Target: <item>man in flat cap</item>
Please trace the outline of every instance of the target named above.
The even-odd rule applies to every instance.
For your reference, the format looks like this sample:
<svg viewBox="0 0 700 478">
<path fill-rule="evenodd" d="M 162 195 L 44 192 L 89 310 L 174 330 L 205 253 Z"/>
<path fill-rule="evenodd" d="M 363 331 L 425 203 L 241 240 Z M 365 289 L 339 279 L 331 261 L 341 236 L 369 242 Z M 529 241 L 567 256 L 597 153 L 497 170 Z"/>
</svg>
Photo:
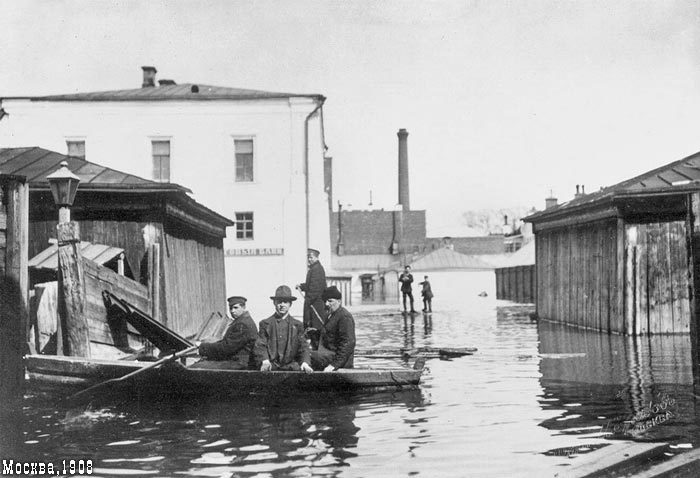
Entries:
<svg viewBox="0 0 700 478">
<path fill-rule="evenodd" d="M 305 329 L 313 329 L 317 331 L 321 329 L 325 320 L 324 303 L 322 299 L 322 294 L 326 286 L 326 280 L 325 271 L 319 260 L 320 251 L 311 248 L 307 250 L 307 260 L 308 268 L 305 283 L 295 286 L 300 290 L 305 293 L 304 298 L 303 324 Z M 310 333 L 309 336 L 313 349 L 317 349 L 319 337 L 317 333 Z"/>
<path fill-rule="evenodd" d="M 255 364 L 253 352 L 255 343 L 258 335 L 256 325 L 246 309 L 246 298 L 241 296 L 232 296 L 227 299 L 230 313 L 233 321 L 229 326 L 221 340 L 211 343 L 196 343 L 199 348 L 199 354 L 206 359 L 193 365 L 197 368 L 219 368 L 240 370 L 254 368 Z"/>
<path fill-rule="evenodd" d="M 340 368 L 354 368 L 354 351 L 356 342 L 354 317 L 342 305 L 342 296 L 340 291 L 333 285 L 324 290 L 322 295 L 328 315 L 326 322 L 322 328 L 318 350 L 311 351 L 311 363 L 314 370 L 322 370 L 326 372 L 336 371 Z"/>
<path fill-rule="evenodd" d="M 271 316 L 260 321 L 258 335 L 255 345 L 255 351 L 256 361 L 261 371 L 300 371 L 309 372 L 313 371 L 310 365 L 309 347 L 304 335 L 304 328 L 302 323 L 292 317 L 289 313 L 292 303 L 297 298 L 292 296 L 291 289 L 285 285 L 281 285 L 275 290 L 275 295 L 270 297 L 275 305 L 275 313 Z"/>
</svg>

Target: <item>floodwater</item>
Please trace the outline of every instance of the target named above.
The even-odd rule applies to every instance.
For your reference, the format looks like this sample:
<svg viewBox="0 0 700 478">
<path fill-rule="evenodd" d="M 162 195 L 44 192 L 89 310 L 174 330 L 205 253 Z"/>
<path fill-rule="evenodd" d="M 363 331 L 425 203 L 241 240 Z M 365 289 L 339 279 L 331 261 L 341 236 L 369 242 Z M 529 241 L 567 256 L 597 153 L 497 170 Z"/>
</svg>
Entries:
<svg viewBox="0 0 700 478">
<path fill-rule="evenodd" d="M 356 319 L 359 346 L 380 348 L 409 346 L 478 347 L 477 354 L 448 360 L 428 359 L 420 390 L 357 396 L 327 395 L 297 398 L 277 397 L 157 404 L 121 403 L 99 410 L 62 410 L 44 397 L 27 397 L 23 413 L 1 424 L 5 450 L 0 450 L 0 457 L 55 463 L 60 469 L 62 460 L 92 460 L 93 476 L 293 477 L 317 476 L 334 477 L 420 476 L 429 477 L 569 476 L 566 472 L 590 451 L 627 441 L 669 442 L 666 457 L 700 445 L 688 337 L 660 337 L 636 339 L 604 335 L 531 320 L 528 314 L 534 308 L 495 300 L 493 273 L 431 274 L 434 293 L 433 313 L 403 316 L 396 305 L 366 305 L 350 307 Z M 357 358 L 358 365 L 378 367 L 402 361 Z M 266 313 L 252 311 L 258 319 Z"/>
</svg>

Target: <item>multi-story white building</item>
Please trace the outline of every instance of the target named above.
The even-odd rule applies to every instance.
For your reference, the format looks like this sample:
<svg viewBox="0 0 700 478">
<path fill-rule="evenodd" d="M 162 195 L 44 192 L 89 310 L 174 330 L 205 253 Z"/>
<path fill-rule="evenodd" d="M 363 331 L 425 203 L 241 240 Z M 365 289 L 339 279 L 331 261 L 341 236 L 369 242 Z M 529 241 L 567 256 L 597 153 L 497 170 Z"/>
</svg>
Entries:
<svg viewBox="0 0 700 478">
<path fill-rule="evenodd" d="M 194 84 L 178 84 L 170 80 L 155 81 L 156 68 L 143 66 L 142 88 L 112 91 L 33 97 L 1 97 L 0 147 L 39 146 L 77 156 L 149 179 L 178 183 L 191 189 L 199 202 L 237 222 L 225 241 L 227 293 L 248 296 L 254 315 L 259 319 L 272 309 L 268 298 L 279 284 L 293 285 L 304 280 L 306 269 L 306 247 L 318 248 L 329 264 L 330 251 L 328 203 L 324 189 L 324 140 L 322 107 L 325 99 L 322 95 L 278 93 Z"/>
</svg>

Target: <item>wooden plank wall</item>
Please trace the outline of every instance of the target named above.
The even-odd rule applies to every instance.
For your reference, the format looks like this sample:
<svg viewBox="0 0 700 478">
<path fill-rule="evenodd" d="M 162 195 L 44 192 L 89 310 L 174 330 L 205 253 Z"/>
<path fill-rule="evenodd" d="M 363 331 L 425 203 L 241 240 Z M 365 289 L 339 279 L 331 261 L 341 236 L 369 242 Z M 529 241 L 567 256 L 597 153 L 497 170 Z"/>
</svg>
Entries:
<svg viewBox="0 0 700 478">
<path fill-rule="evenodd" d="M 618 296 L 622 291 L 618 284 L 618 268 L 623 266 L 618 261 L 617 219 L 613 219 L 580 225 L 548 230 L 538 231 L 536 247 L 536 278 L 537 288 L 536 301 L 538 313 L 542 318 L 596 330 L 618 332 L 624 332 L 624 322 L 623 311 L 619 310 Z"/>
<path fill-rule="evenodd" d="M 183 336 L 190 336 L 196 333 L 213 312 L 225 313 L 226 300 L 223 246 L 209 245 L 190 239 L 170 235 L 166 233 L 161 250 L 166 311 L 161 311 L 163 323 Z"/>
<path fill-rule="evenodd" d="M 629 318 L 633 321 L 632 330 L 637 334 L 655 334 L 690 333 L 690 306 L 687 268 L 688 264 L 685 223 L 681 221 L 672 222 L 631 225 L 626 226 L 627 236 L 637 240 L 627 245 L 627 265 L 633 269 L 627 273 L 626 289 L 630 309 Z"/>
<path fill-rule="evenodd" d="M 102 291 L 107 290 L 144 312 L 150 315 L 150 301 L 147 287 L 126 277 L 122 276 L 107 268 L 87 259 L 83 259 L 85 284 L 87 300 L 87 311 L 90 339 L 92 341 L 111 345 L 115 345 L 115 338 L 113 334 L 118 331 L 111 329 L 107 317 L 107 310 L 102 297 Z M 131 346 L 138 345 L 133 342 L 133 336 L 130 341 Z M 119 332 L 124 333 L 124 329 Z"/>
<path fill-rule="evenodd" d="M 497 299 L 502 300 L 508 300 L 519 303 L 534 303 L 536 295 L 536 265 L 529 265 L 500 268 L 495 269 L 496 279 L 496 287 Z"/>
</svg>

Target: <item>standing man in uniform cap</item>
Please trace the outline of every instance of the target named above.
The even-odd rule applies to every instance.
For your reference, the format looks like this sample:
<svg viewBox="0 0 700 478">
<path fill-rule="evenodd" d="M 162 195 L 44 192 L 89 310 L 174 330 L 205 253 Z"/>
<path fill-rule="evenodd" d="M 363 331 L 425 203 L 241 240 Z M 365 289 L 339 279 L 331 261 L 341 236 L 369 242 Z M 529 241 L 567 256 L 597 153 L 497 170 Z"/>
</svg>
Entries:
<svg viewBox="0 0 700 478">
<path fill-rule="evenodd" d="M 240 370 L 254 368 L 254 359 L 253 350 L 258 335 L 255 323 L 246 309 L 246 298 L 241 296 L 232 296 L 227 299 L 230 313 L 233 321 L 227 329 L 222 339 L 216 342 L 210 343 L 194 342 L 199 348 L 199 354 L 206 359 L 192 365 L 197 368 L 219 368 Z"/>
<path fill-rule="evenodd" d="M 314 370 L 322 370 L 326 372 L 336 371 L 340 368 L 354 368 L 354 350 L 356 342 L 354 317 L 342 306 L 341 301 L 342 296 L 339 290 L 333 285 L 324 290 L 322 295 L 328 315 L 326 322 L 322 329 L 318 350 L 311 351 L 311 363 Z"/>
<path fill-rule="evenodd" d="M 414 300 L 412 290 L 413 277 L 410 271 L 411 267 L 408 265 L 406 265 L 403 272 L 398 279 L 401 284 L 401 289 L 403 301 L 403 309 L 405 313 L 407 310 L 406 305 L 406 301 L 407 295 L 410 299 L 410 312 L 413 313 L 415 312 L 414 305 Z"/>
<path fill-rule="evenodd" d="M 307 258 L 308 268 L 305 283 L 296 285 L 296 288 L 305 293 L 304 299 L 303 324 L 305 329 L 311 328 L 320 331 L 323 325 L 324 318 L 324 303 L 322 299 L 322 294 L 326 286 L 326 280 L 325 271 L 319 260 L 320 251 L 313 249 L 307 249 Z M 316 349 L 318 345 L 318 333 L 313 334 L 309 334 L 312 344 L 312 348 Z"/>
<path fill-rule="evenodd" d="M 303 334 L 304 330 L 302 323 L 292 317 L 289 313 L 292 303 L 297 298 L 292 296 L 290 287 L 281 284 L 276 290 L 275 295 L 270 297 L 275 305 L 275 313 L 268 318 L 260 321 L 258 337 L 255 344 L 256 361 L 259 365 L 261 371 L 300 371 L 309 372 L 313 371 L 310 365 L 309 347 Z"/>
</svg>

